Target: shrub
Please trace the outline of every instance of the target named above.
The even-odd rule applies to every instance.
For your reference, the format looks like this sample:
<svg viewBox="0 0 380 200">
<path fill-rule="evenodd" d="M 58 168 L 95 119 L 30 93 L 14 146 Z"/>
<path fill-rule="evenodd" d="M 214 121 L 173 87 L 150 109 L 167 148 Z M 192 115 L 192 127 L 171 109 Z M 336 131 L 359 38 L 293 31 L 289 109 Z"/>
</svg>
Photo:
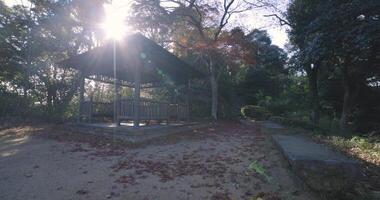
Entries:
<svg viewBox="0 0 380 200">
<path fill-rule="evenodd" d="M 271 115 L 271 114 L 262 107 L 260 106 L 251 105 L 247 105 L 241 108 L 241 113 L 244 117 L 257 119 L 260 120 L 268 119 Z"/>
<path fill-rule="evenodd" d="M 271 104 L 267 105 L 267 107 L 266 107 L 269 111 L 275 115 L 282 115 L 288 112 L 289 112 L 290 108 L 289 107 L 289 103 L 287 101 L 279 100 L 274 100 L 276 101 L 272 101 Z"/>
<path fill-rule="evenodd" d="M 269 118 L 270 120 L 281 124 L 293 127 L 298 127 L 310 130 L 313 130 L 315 128 L 313 124 L 311 122 L 300 119 L 286 118 L 284 117 L 274 116 Z"/>
</svg>

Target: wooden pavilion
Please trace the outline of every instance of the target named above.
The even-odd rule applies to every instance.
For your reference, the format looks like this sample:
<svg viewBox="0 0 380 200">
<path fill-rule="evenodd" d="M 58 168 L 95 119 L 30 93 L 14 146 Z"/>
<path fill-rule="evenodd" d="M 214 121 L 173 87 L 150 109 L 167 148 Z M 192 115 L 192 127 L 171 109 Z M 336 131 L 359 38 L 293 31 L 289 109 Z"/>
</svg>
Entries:
<svg viewBox="0 0 380 200">
<path fill-rule="evenodd" d="M 86 52 L 69 58 L 58 63 L 62 68 L 73 68 L 80 72 L 81 78 L 79 95 L 78 122 L 85 116 L 91 123 L 91 118 L 94 116 L 113 112 L 114 117 L 114 121 L 118 126 L 122 120 L 133 120 L 133 127 L 139 127 L 141 120 L 169 120 L 170 117 L 174 116 L 178 119 L 189 119 L 189 101 L 173 104 L 169 102 L 162 102 L 140 98 L 140 89 L 155 87 L 162 85 L 163 81 L 169 81 L 174 84 L 179 85 L 189 85 L 191 79 L 203 77 L 202 74 L 186 63 L 151 40 L 138 33 L 125 37 L 123 41 L 111 41 L 102 46 L 90 50 Z M 90 98 L 89 102 L 84 100 L 84 90 L 85 78 L 91 79 L 97 81 L 114 84 L 115 94 L 114 102 L 93 102 Z M 119 86 L 125 86 L 133 88 L 133 99 L 121 99 L 119 95 Z"/>
</svg>

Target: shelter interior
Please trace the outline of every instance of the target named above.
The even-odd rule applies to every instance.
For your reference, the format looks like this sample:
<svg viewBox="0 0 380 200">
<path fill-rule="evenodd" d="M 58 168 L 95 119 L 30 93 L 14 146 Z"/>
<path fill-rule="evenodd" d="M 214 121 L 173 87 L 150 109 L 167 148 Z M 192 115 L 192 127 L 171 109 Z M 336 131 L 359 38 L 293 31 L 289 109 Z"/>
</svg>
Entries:
<svg viewBox="0 0 380 200">
<path fill-rule="evenodd" d="M 160 101 L 141 97 L 141 90 L 149 88 L 161 87 L 168 84 L 175 85 L 190 89 L 190 83 L 192 79 L 202 78 L 203 74 L 189 65 L 154 42 L 140 34 L 136 33 L 128 36 L 122 41 L 109 41 L 104 45 L 92 49 L 86 52 L 69 58 L 58 63 L 62 68 L 72 68 L 80 71 L 79 104 L 77 122 L 86 122 L 93 123 L 95 118 L 102 117 L 108 117 L 112 119 L 116 126 L 125 125 L 132 125 L 137 128 L 143 125 L 148 125 L 152 122 L 163 123 L 168 124 L 170 120 L 183 121 L 187 121 L 190 119 L 189 108 L 189 98 L 181 102 L 176 102 Z M 112 102 L 100 102 L 94 101 L 91 97 L 85 100 L 85 79 L 113 84 L 114 88 L 114 97 Z M 133 92 L 132 98 L 120 97 L 120 87 L 132 88 Z"/>
</svg>

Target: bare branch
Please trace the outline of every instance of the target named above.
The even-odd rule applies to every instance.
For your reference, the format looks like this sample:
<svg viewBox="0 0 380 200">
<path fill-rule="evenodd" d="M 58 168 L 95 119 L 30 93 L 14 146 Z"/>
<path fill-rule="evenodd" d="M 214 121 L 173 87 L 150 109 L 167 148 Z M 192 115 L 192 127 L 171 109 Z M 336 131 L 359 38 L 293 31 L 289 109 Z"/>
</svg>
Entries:
<svg viewBox="0 0 380 200">
<path fill-rule="evenodd" d="M 271 14 L 269 15 L 264 15 L 264 17 L 274 17 L 279 21 L 281 26 L 285 25 L 289 25 L 287 26 L 292 27 L 291 23 L 277 15 L 278 14 Z"/>
<path fill-rule="evenodd" d="M 230 13 L 230 9 L 232 5 L 235 1 L 236 0 L 232 0 L 228 3 L 227 4 L 227 0 L 224 0 L 224 11 L 218 27 L 217 30 L 214 35 L 214 41 L 216 41 L 219 35 L 224 27 L 228 22 L 229 18 L 231 17 L 232 13 Z"/>
<path fill-rule="evenodd" d="M 269 0 L 256 0 L 253 2 L 247 0 L 243 0 L 243 1 L 251 6 L 251 8 L 271 8 L 277 11 L 279 11 L 279 10 L 276 5 Z"/>
</svg>

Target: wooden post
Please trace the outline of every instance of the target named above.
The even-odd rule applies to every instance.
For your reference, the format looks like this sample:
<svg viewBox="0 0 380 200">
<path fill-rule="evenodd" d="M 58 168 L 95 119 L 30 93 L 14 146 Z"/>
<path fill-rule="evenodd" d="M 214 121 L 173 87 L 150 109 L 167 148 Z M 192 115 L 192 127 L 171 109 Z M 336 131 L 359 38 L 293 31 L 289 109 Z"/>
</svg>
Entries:
<svg viewBox="0 0 380 200">
<path fill-rule="evenodd" d="M 117 75 L 116 70 L 117 72 L 116 65 L 117 67 L 116 58 L 116 42 L 114 39 L 113 44 L 113 62 L 114 80 L 114 122 L 116 126 L 118 126 L 120 125 L 119 116 L 119 85 L 117 81 Z"/>
<path fill-rule="evenodd" d="M 142 67 L 142 63 L 140 59 L 140 55 L 137 55 L 134 73 L 134 93 L 133 98 L 134 114 L 133 123 L 135 128 L 139 128 L 140 120 L 140 99 L 141 79 L 140 68 Z"/>
<path fill-rule="evenodd" d="M 170 123 L 170 104 L 168 103 L 164 104 L 166 105 L 165 112 L 166 112 L 167 122 L 166 120 L 167 123 L 165 124 L 169 125 Z"/>
<path fill-rule="evenodd" d="M 114 115 L 114 124 L 115 122 L 116 126 L 120 126 L 119 113 L 120 115 L 120 99 L 119 90 L 119 86 L 120 85 L 116 84 L 116 80 L 115 78 L 114 91 L 114 110 L 115 108 Z"/>
<path fill-rule="evenodd" d="M 89 108 L 89 123 L 92 123 L 92 111 L 93 107 L 92 109 L 93 103 L 93 98 L 91 95 L 90 99 Z"/>
<path fill-rule="evenodd" d="M 77 119 L 77 123 L 80 123 L 81 119 L 81 113 L 83 109 L 84 95 L 85 76 L 84 76 L 82 72 L 79 72 L 80 74 L 79 96 L 78 114 Z"/>
<path fill-rule="evenodd" d="M 176 120 L 177 122 L 180 121 L 180 112 L 178 100 L 176 102 Z"/>
</svg>

